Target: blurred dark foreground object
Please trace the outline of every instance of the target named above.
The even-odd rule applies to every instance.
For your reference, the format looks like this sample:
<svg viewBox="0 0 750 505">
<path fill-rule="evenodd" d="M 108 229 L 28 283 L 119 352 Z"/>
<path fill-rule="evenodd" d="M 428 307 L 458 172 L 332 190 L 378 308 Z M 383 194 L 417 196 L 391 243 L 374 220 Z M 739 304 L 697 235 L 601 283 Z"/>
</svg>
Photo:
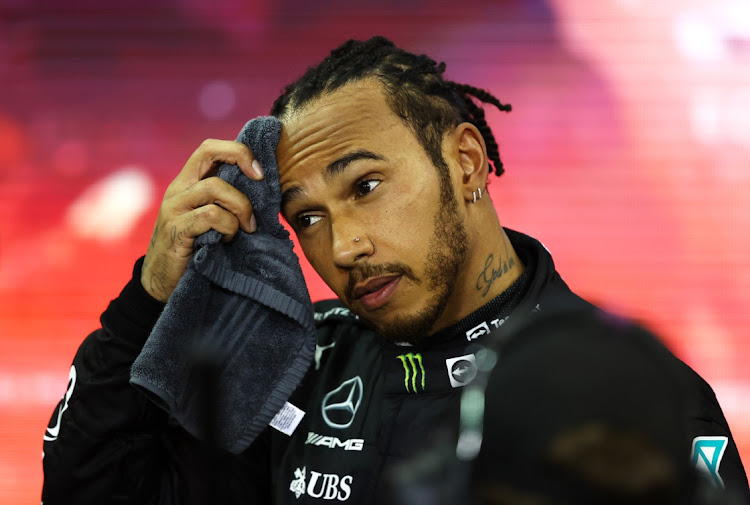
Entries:
<svg viewBox="0 0 750 505">
<path fill-rule="evenodd" d="M 498 339 L 496 348 L 490 349 L 498 363 L 490 373 L 489 366 L 474 388 L 485 387 L 482 444 L 471 471 L 473 502 L 485 505 L 599 505 L 741 504 L 742 502 L 695 474 L 690 464 L 691 445 L 685 423 L 688 416 L 682 384 L 685 366 L 647 330 L 593 308 L 588 310 L 547 314 L 522 322 Z"/>
<path fill-rule="evenodd" d="M 383 478 L 390 497 L 378 503 L 420 505 L 748 505 L 746 487 L 725 490 L 694 470 L 690 460 L 693 435 L 729 433 L 728 427 L 715 420 L 723 420 L 710 387 L 644 328 L 592 307 L 534 313 L 526 319 L 514 316 L 494 332 L 490 345 L 467 347 L 476 357 L 477 376 L 460 393 L 460 405 L 442 415 L 443 422 L 435 427 L 424 450 L 390 469 Z M 720 469 L 725 481 L 743 486 L 745 470 L 726 465 Z M 735 447 L 731 444 L 725 447 L 738 460 Z M 713 421 L 704 420 L 710 411 Z"/>
</svg>

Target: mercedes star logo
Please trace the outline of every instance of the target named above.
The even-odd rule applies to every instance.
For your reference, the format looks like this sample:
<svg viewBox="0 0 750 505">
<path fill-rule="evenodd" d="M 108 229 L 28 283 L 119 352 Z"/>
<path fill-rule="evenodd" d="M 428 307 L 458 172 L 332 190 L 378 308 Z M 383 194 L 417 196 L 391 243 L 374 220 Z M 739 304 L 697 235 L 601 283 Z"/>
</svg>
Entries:
<svg viewBox="0 0 750 505">
<path fill-rule="evenodd" d="M 323 399 L 322 406 L 322 415 L 324 420 L 329 427 L 337 429 L 345 429 L 351 426 L 362 399 L 363 393 L 363 384 L 360 377 L 356 376 L 344 382 L 337 388 L 327 393 Z"/>
</svg>

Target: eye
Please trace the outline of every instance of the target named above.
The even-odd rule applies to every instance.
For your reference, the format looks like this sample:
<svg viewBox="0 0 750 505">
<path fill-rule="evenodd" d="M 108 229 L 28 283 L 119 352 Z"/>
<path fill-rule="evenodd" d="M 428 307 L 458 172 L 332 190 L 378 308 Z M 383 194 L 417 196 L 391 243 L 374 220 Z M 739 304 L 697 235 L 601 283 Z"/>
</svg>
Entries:
<svg viewBox="0 0 750 505">
<path fill-rule="evenodd" d="M 323 218 L 317 215 L 308 214 L 304 214 L 297 217 L 297 224 L 299 228 L 303 229 L 308 228 Z"/>
<path fill-rule="evenodd" d="M 360 180 L 356 185 L 356 193 L 357 197 L 361 197 L 365 196 L 374 190 L 376 186 L 382 181 L 375 179 Z"/>
</svg>

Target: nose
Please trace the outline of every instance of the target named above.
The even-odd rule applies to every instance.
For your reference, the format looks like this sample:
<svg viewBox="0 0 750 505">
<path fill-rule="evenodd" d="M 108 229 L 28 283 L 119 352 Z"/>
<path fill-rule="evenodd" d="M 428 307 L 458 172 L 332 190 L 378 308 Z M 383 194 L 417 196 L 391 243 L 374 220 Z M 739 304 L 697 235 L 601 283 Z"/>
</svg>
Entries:
<svg viewBox="0 0 750 505">
<path fill-rule="evenodd" d="M 374 245 L 361 226 L 357 226 L 342 223 L 337 226 L 333 226 L 332 235 L 332 252 L 334 264 L 339 268 L 344 269 L 352 268 L 358 261 L 371 256 L 374 252 Z"/>
</svg>

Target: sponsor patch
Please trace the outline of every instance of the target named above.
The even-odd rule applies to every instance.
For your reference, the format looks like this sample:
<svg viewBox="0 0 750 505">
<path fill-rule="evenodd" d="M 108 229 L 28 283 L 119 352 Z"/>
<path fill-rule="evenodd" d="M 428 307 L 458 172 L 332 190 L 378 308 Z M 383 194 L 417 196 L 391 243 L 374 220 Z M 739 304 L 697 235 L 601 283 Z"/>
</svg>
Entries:
<svg viewBox="0 0 750 505">
<path fill-rule="evenodd" d="M 474 353 L 462 356 L 446 359 L 446 366 L 450 382 L 453 388 L 461 387 L 467 385 L 476 377 L 477 373 L 476 359 Z"/>
<path fill-rule="evenodd" d="M 319 370 L 321 365 L 321 361 L 324 351 L 331 349 L 335 346 L 336 342 L 332 342 L 331 344 L 325 346 L 321 346 L 316 344 L 315 355 L 314 353 L 315 370 Z"/>
<path fill-rule="evenodd" d="M 323 313 L 319 312 L 314 312 L 314 321 L 321 321 L 333 316 L 350 317 L 356 319 L 360 318 L 357 315 L 352 313 L 348 308 L 342 307 L 335 307 Z"/>
<path fill-rule="evenodd" d="M 471 341 L 478 338 L 478 337 L 489 333 L 490 331 L 487 322 L 482 322 L 482 323 L 471 329 L 466 332 L 467 341 Z"/>
<path fill-rule="evenodd" d="M 313 498 L 328 500 L 346 501 L 350 498 L 353 479 L 351 475 L 340 476 L 337 474 L 323 473 L 310 470 L 308 479 L 306 467 L 294 469 L 294 477 L 289 488 L 298 500 L 304 493 Z"/>
<path fill-rule="evenodd" d="M 294 473 L 294 477 L 290 484 L 289 490 L 293 493 L 297 499 L 306 492 L 306 467 L 305 467 L 295 469 Z"/>
<path fill-rule="evenodd" d="M 404 379 L 404 384 L 407 392 L 417 394 L 419 385 L 422 391 L 425 389 L 425 382 L 426 376 L 421 353 L 409 353 L 397 356 L 403 365 L 405 378 Z"/>
<path fill-rule="evenodd" d="M 362 451 L 364 444 L 364 439 L 353 439 L 341 440 L 337 437 L 325 436 L 313 432 L 309 432 L 305 444 L 323 447 L 327 447 L 331 449 L 342 449 L 346 451 Z"/>
<path fill-rule="evenodd" d="M 692 445 L 691 463 L 694 468 L 706 476 L 718 487 L 724 489 L 724 484 L 719 472 L 722 459 L 728 443 L 728 438 L 721 436 L 701 436 L 694 438 Z"/>
<path fill-rule="evenodd" d="M 322 401 L 321 410 L 323 419 L 329 427 L 337 429 L 345 429 L 351 426 L 362 400 L 363 394 L 363 385 L 361 377 L 357 376 L 343 382 L 340 386 L 326 394 Z"/>
</svg>

